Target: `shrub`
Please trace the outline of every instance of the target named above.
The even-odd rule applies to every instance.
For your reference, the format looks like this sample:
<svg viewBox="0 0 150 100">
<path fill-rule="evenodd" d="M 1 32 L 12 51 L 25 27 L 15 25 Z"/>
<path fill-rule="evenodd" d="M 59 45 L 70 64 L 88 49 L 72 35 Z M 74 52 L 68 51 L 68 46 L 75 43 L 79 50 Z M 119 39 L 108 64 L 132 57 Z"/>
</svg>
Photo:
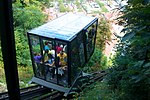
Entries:
<svg viewBox="0 0 150 100">
<path fill-rule="evenodd" d="M 86 65 L 83 70 L 88 72 L 92 71 L 96 71 L 106 69 L 107 67 L 107 57 L 104 56 L 100 50 L 101 49 L 95 48 L 95 50 L 92 56 L 89 61 Z"/>
</svg>

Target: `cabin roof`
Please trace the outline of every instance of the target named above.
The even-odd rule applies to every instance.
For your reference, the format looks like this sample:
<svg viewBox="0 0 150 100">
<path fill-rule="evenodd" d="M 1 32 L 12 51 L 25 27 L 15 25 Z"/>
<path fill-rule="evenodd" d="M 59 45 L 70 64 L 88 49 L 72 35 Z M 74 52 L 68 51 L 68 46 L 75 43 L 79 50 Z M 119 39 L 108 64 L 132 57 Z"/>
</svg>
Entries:
<svg viewBox="0 0 150 100">
<path fill-rule="evenodd" d="M 66 14 L 53 20 L 46 23 L 36 28 L 35 28 L 28 32 L 29 33 L 50 38 L 54 38 L 68 41 L 81 31 L 83 29 L 86 27 L 97 18 L 89 16 L 75 14 L 69 13 L 67 14 Z"/>
</svg>

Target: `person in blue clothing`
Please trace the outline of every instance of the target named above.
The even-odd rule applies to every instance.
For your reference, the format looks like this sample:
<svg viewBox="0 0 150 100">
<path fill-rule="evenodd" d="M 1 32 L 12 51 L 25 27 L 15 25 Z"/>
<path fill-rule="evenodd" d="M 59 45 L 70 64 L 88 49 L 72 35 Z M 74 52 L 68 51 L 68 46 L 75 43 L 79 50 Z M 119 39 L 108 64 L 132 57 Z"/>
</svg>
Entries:
<svg viewBox="0 0 150 100">
<path fill-rule="evenodd" d="M 46 66 L 47 64 L 46 71 L 46 76 L 49 70 L 50 71 L 51 77 L 52 80 L 54 78 L 55 66 L 55 60 L 52 55 L 53 54 L 48 54 L 48 59 L 45 63 Z"/>
<path fill-rule="evenodd" d="M 45 50 L 50 50 L 50 48 L 47 41 L 45 41 L 44 51 Z"/>
<path fill-rule="evenodd" d="M 55 62 L 54 58 L 53 58 L 52 54 L 48 54 L 48 58 L 49 58 L 46 62 L 45 61 L 46 65 L 50 66 L 54 66 Z"/>
</svg>

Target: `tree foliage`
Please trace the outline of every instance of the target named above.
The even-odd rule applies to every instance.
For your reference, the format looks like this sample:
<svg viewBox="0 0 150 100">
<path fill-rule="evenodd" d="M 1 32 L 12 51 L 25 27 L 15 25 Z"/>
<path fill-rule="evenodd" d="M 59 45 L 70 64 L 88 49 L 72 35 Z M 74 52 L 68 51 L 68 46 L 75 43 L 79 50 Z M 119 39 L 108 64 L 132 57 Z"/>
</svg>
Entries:
<svg viewBox="0 0 150 100">
<path fill-rule="evenodd" d="M 97 47 L 101 49 L 102 52 L 105 48 L 105 45 L 106 41 L 111 41 L 111 33 L 110 29 L 109 22 L 102 17 L 100 18 L 99 19 L 98 28 L 97 32 L 96 45 Z"/>
<path fill-rule="evenodd" d="M 101 70 L 103 70 L 107 68 L 107 57 L 105 56 L 104 55 L 100 49 L 99 48 L 95 48 L 94 54 L 92 56 L 86 65 L 85 67 L 84 65 L 83 71 L 87 72 L 91 72 Z"/>
<path fill-rule="evenodd" d="M 65 7 L 62 0 L 57 1 L 59 2 L 59 8 L 60 12 L 69 12 L 70 11 L 69 7 Z"/>
<path fill-rule="evenodd" d="M 28 32 L 26 31 L 36 27 L 40 25 L 44 22 L 46 17 L 42 12 L 41 7 L 37 7 L 40 6 L 40 4 L 37 5 L 39 6 L 37 6 L 34 4 L 30 4 L 24 7 L 21 6 L 23 5 L 19 3 L 15 3 L 13 6 L 14 23 L 15 30 L 16 28 L 23 29 L 25 33 L 26 32 Z"/>
<path fill-rule="evenodd" d="M 124 27 L 123 32 L 127 35 L 124 35 L 123 39 L 119 44 L 118 43 L 116 56 L 113 61 L 113 67 L 109 70 L 109 74 L 107 78 L 108 80 L 108 84 L 112 90 L 116 93 L 118 93 L 118 99 L 121 100 L 149 100 L 150 96 L 150 22 L 150 14 L 149 9 L 150 11 L 150 5 L 149 3 L 145 3 L 145 0 L 130 0 L 123 11 L 122 12 L 122 16 L 118 19 L 120 24 L 124 25 Z"/>
<path fill-rule="evenodd" d="M 16 45 L 17 63 L 20 65 L 27 65 L 31 64 L 30 60 L 29 47 L 28 48 L 27 34 L 26 36 L 27 31 L 38 26 L 43 24 L 46 20 L 46 16 L 43 14 L 41 5 L 43 5 L 39 2 L 34 0 L 32 0 L 32 2 L 30 5 L 31 0 L 30 2 L 25 2 L 24 1 L 25 5 L 23 5 L 19 2 L 17 2 L 13 3 L 13 9 L 14 23 L 14 27 L 15 39 Z"/>
<path fill-rule="evenodd" d="M 15 30 L 15 38 L 16 46 L 16 50 L 17 58 L 16 56 L 17 60 L 17 63 L 20 65 L 27 66 L 25 65 L 30 65 L 31 63 L 30 59 L 30 55 L 29 51 L 30 53 L 29 49 L 27 39 L 24 35 L 20 30 Z"/>
</svg>

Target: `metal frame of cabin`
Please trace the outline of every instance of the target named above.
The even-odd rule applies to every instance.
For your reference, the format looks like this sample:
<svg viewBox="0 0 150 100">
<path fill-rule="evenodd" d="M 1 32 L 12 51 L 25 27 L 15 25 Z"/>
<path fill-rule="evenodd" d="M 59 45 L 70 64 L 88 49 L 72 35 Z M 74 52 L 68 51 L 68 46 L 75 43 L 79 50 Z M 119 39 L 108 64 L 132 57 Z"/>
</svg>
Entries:
<svg viewBox="0 0 150 100">
<path fill-rule="evenodd" d="M 86 41 L 87 36 L 87 31 L 94 23 L 95 27 L 95 34 L 93 38 L 93 45 L 95 45 L 97 29 L 98 22 L 98 18 L 89 16 L 75 14 L 69 13 L 62 16 L 44 24 L 38 27 L 31 30 L 27 33 L 28 37 L 29 45 L 30 49 L 31 57 L 34 73 L 34 76 L 31 81 L 36 83 L 59 91 L 64 92 L 68 94 L 72 87 L 75 82 L 80 75 L 82 71 L 83 70 L 77 71 L 78 67 L 82 67 L 80 69 L 87 63 L 94 51 L 94 46 L 93 48 L 90 52 L 88 55 L 88 53 Z M 43 78 L 37 76 L 36 73 L 35 63 L 33 55 L 33 50 L 31 38 L 33 36 L 34 38 L 34 36 L 38 38 L 38 40 L 40 43 L 40 52 L 43 56 L 43 40 L 49 40 L 53 41 L 53 45 L 56 46 L 57 43 L 65 43 L 67 46 L 67 77 L 67 82 L 66 86 L 60 84 L 58 74 L 58 62 L 55 58 L 55 65 L 57 70 L 56 75 L 57 81 L 54 83 L 50 81 L 48 81 L 45 77 Z M 76 65 L 77 70 L 72 65 L 74 57 L 72 53 L 72 49 L 75 44 L 76 51 L 77 50 L 79 46 L 78 45 L 82 42 L 83 44 L 84 56 L 84 61 L 81 65 L 81 61 L 75 61 Z M 73 73 L 75 74 L 78 73 L 77 74 L 74 78 Z M 55 56 L 57 59 L 57 55 L 55 52 Z M 82 60 L 82 58 L 81 58 L 78 60 Z M 55 51 L 56 53 L 56 49 L 55 47 Z M 78 52 L 80 52 L 79 49 Z M 79 59 L 77 58 L 76 56 L 76 59 Z"/>
</svg>

